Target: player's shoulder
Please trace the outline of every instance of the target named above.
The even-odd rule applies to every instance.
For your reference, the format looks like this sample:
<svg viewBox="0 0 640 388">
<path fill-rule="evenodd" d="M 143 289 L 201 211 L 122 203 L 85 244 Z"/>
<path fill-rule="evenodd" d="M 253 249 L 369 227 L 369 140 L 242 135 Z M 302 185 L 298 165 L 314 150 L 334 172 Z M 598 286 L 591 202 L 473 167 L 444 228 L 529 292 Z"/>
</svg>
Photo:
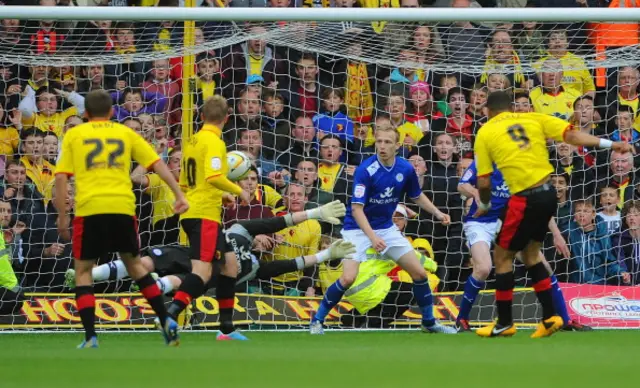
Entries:
<svg viewBox="0 0 640 388">
<path fill-rule="evenodd" d="M 380 168 L 381 166 L 378 160 L 377 155 L 372 155 L 366 159 L 358 166 L 356 170 L 361 173 L 364 172 L 368 175 L 371 176 L 375 174 Z"/>
</svg>

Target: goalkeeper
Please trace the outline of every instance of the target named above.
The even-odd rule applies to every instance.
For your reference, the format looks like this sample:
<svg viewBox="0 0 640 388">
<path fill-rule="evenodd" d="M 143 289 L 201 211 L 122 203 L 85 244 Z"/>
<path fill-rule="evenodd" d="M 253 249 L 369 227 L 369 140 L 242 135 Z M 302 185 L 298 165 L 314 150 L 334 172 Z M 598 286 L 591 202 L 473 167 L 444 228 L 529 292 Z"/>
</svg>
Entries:
<svg viewBox="0 0 640 388">
<path fill-rule="evenodd" d="M 235 224 L 225 231 L 226 247 L 221 247 L 226 260 L 234 259 L 238 261 L 237 285 L 255 279 L 266 280 L 285 273 L 297 271 L 326 261 L 344 257 L 354 252 L 354 246 L 349 242 L 338 240 L 328 248 L 313 255 L 273 262 L 259 260 L 251 251 L 255 236 L 262 234 L 271 234 L 310 219 L 315 219 L 333 224 L 339 224 L 338 218 L 344 216 L 346 212 L 345 205 L 337 200 L 318 208 L 289 214 L 279 217 L 241 221 Z M 143 265 L 150 271 L 155 272 L 162 277 L 156 281 L 162 292 L 166 294 L 179 287 L 185 275 L 191 272 L 191 264 L 188 247 L 176 245 L 146 248 L 141 258 Z M 128 276 L 124 264 L 120 259 L 94 268 L 92 274 L 95 281 L 118 280 Z M 214 268 L 214 275 L 206 285 L 207 289 L 216 287 L 218 268 Z M 66 274 L 67 286 L 73 289 L 73 270 L 69 269 Z"/>
</svg>

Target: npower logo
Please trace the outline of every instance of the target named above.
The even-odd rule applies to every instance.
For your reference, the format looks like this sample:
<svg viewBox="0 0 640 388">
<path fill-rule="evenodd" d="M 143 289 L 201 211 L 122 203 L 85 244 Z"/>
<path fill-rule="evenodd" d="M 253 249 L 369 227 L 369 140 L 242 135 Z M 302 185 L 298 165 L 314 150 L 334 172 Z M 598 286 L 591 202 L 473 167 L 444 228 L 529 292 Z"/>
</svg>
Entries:
<svg viewBox="0 0 640 388">
<path fill-rule="evenodd" d="M 570 305 L 575 312 L 580 315 L 588 318 L 615 319 L 640 320 L 640 300 L 630 300 L 621 295 L 613 294 L 612 295 L 596 298 L 575 298 L 571 300 Z"/>
</svg>

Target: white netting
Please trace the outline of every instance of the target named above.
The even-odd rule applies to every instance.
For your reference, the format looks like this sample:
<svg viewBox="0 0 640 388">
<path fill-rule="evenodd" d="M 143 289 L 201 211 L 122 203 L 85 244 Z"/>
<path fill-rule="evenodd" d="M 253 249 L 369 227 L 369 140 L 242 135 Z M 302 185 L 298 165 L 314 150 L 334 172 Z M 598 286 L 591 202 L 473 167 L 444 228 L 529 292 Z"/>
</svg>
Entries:
<svg viewBox="0 0 640 388">
<path fill-rule="evenodd" d="M 376 125 L 394 125 L 404 137 L 400 155 L 410 158 L 419 171 L 424 192 L 453 219 L 446 229 L 411 204 L 417 215 L 405 223 L 407 236 L 429 240 L 436 255 L 440 291 L 461 291 L 472 270 L 462 228 L 463 202 L 457 191 L 458 176 L 473 156 L 473 136 L 486 120 L 481 111 L 489 90 L 514 90 L 516 107 L 574 119 L 582 129 L 607 138 L 624 139 L 639 145 L 638 39 L 631 36 L 613 43 L 607 39 L 626 30 L 630 24 L 559 23 L 481 24 L 471 23 L 261 22 L 248 25 L 241 21 L 196 23 L 194 48 L 184 48 L 182 22 L 60 22 L 3 20 L 0 35 L 0 139 L 3 186 L 2 220 L 8 256 L 17 275 L 17 285 L 7 270 L 0 269 L 0 286 L 13 290 L 0 295 L 7 310 L 16 290 L 46 294 L 30 296 L 23 311 L 1 317 L 3 327 L 45 327 L 54 313 L 66 323 L 77 323 L 71 301 L 51 294 L 66 291 L 65 272 L 72 262 L 70 244 L 58 238 L 50 196 L 58 142 L 66 129 L 81 122 L 85 93 L 102 88 L 113 93 L 116 120 L 140 131 L 174 169 L 179 166 L 184 89 L 188 81 L 196 110 L 193 119 L 199 125 L 198 110 L 205 98 L 217 93 L 227 97 L 234 111 L 223 131 L 229 149 L 240 149 L 253 155 L 259 168 L 259 182 L 243 182 L 257 192 L 252 205 L 225 211 L 227 226 L 239 218 L 264 218 L 286 209 L 286 183 L 295 178 L 307 186 L 308 208 L 337 198 L 346 203 L 351 192 L 352 170 L 373 152 L 371 130 Z M 633 174 L 639 160 L 558 145 L 549 147 L 552 162 L 563 176 L 555 179 L 560 191 L 569 186 L 558 212 L 558 223 L 573 252 L 568 260 L 556 253 L 551 236 L 545 245 L 545 254 L 561 282 L 575 282 L 564 287 L 571 299 L 572 315 L 597 324 L 597 318 L 607 318 L 610 325 L 629 326 L 632 314 L 633 289 L 612 290 L 578 283 L 640 284 L 639 244 L 617 213 L 615 195 L 600 195 L 603 186 L 613 186 L 624 204 L 639 196 Z M 339 275 L 339 262 L 241 287 L 251 295 L 240 297 L 237 311 L 245 324 L 275 325 L 305 322 L 319 300 L 255 297 L 256 293 L 292 296 L 320 294 Z M 139 169 L 133 172 L 142 246 L 172 244 L 179 241 L 177 222 L 170 214 L 166 188 Z M 375 276 L 391 280 L 391 290 L 370 300 L 369 325 L 389 325 L 395 320 L 416 322 L 417 312 L 402 314 L 412 300 L 407 278 L 391 266 Z M 338 233 L 337 227 L 307 224 L 279 233 L 275 252 L 262 254 L 265 260 L 282 260 L 316 252 L 322 240 Z M 103 323 L 150 323 L 137 312 L 126 313 L 130 306 L 145 307 L 139 296 L 103 296 Z M 582 199 L 592 200 L 598 213 L 605 204 L 610 211 L 600 215 L 595 232 L 582 232 L 574 219 L 573 204 Z M 535 299 L 530 292 L 517 293 L 515 317 L 522 323 L 532 323 L 537 313 Z M 195 304 L 192 324 L 211 325 L 218 308 L 212 297 Z M 462 297 L 443 294 L 436 302 L 441 319 L 455 318 Z M 492 317 L 491 294 L 480 298 L 471 320 L 487 321 Z M 367 321 L 345 305 L 340 308 L 345 325 L 362 327 Z M 128 292 L 130 281 L 108 281 L 95 287 L 102 292 Z M 193 78 L 183 79 L 183 54 L 197 53 Z M 516 269 L 518 286 L 530 286 L 522 267 Z M 318 134 L 331 136 L 318 145 Z M 112 280 L 117 271 L 104 274 Z M 152 11 L 133 7 L 132 12 Z"/>
</svg>

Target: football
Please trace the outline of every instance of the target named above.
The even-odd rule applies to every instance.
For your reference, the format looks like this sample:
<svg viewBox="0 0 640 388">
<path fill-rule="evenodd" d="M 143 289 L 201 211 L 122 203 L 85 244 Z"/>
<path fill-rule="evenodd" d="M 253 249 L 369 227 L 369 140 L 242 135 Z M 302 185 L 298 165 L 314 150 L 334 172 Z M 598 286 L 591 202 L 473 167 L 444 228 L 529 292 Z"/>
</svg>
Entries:
<svg viewBox="0 0 640 388">
<path fill-rule="evenodd" d="M 228 170 L 227 177 L 233 181 L 237 181 L 243 179 L 248 173 L 251 167 L 251 161 L 249 157 L 244 153 L 240 151 L 232 151 L 227 153 L 227 158 Z"/>
</svg>

